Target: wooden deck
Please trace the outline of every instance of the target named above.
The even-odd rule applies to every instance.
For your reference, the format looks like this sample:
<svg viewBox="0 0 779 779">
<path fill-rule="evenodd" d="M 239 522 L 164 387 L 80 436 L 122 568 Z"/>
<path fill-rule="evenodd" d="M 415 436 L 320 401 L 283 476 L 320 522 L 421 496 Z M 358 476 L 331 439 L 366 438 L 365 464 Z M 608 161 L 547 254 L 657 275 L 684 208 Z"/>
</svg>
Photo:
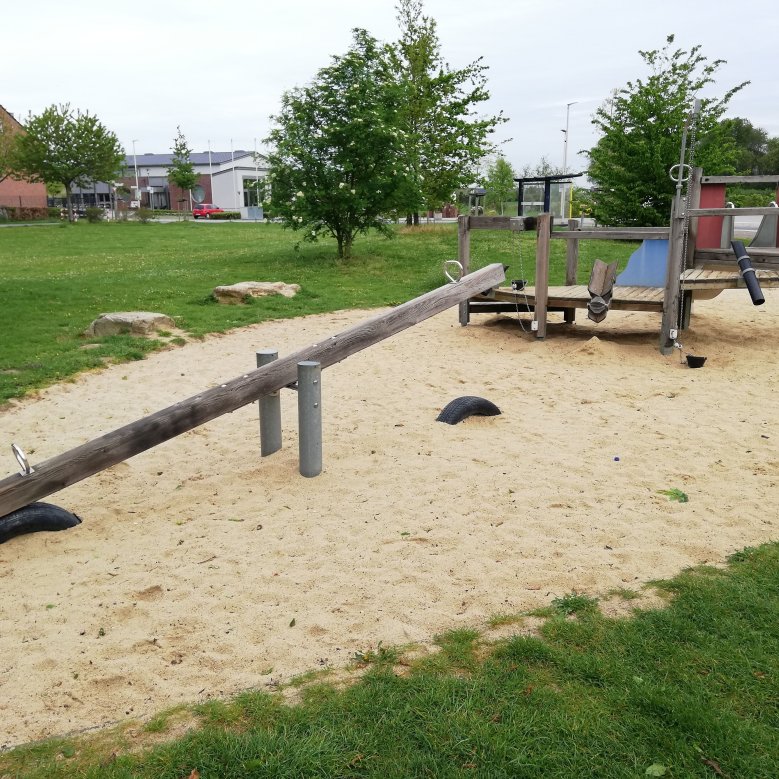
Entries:
<svg viewBox="0 0 779 779">
<path fill-rule="evenodd" d="M 614 286 L 610 310 L 662 311 L 663 301 L 663 289 L 651 287 L 622 287 Z M 548 309 L 573 308 L 586 308 L 591 298 L 587 286 L 583 285 L 549 287 L 547 305 Z M 529 287 L 516 291 L 510 288 L 499 287 L 491 295 L 477 297 L 476 301 L 487 301 L 508 302 L 518 304 L 522 309 L 527 305 L 534 307 L 536 298 L 535 287 Z"/>
<path fill-rule="evenodd" d="M 739 271 L 727 271 L 696 267 L 685 271 L 681 277 L 684 288 L 688 290 L 707 289 L 720 289 L 745 288 L 745 284 Z M 761 286 L 769 288 L 779 287 L 779 270 L 762 270 L 756 269 L 756 277 Z"/>
<path fill-rule="evenodd" d="M 687 292 L 692 292 L 694 300 L 700 292 L 701 299 L 711 297 L 726 289 L 745 288 L 745 284 L 739 272 L 692 268 L 682 274 L 683 289 Z M 663 312 L 664 287 L 614 286 L 610 310 L 622 310 Z M 571 308 L 586 309 L 591 297 L 586 285 L 549 286 L 547 307 L 552 310 Z M 518 291 L 501 286 L 488 295 L 481 295 L 471 300 L 477 303 L 511 303 L 523 310 L 533 309 L 536 301 L 535 287 L 528 287 Z M 766 288 L 779 287 L 779 271 L 758 270 L 756 274 L 761 286 Z M 479 312 L 479 308 L 474 306 L 473 313 Z"/>
</svg>

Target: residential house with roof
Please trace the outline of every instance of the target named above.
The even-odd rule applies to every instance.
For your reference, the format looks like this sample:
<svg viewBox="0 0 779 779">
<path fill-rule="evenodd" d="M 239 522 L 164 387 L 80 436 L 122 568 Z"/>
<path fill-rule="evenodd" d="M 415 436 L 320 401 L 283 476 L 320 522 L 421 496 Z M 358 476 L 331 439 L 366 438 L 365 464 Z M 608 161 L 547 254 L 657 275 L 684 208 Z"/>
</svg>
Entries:
<svg viewBox="0 0 779 779">
<path fill-rule="evenodd" d="M 45 184 L 16 180 L 0 171 L 0 207 L 31 208 L 47 208 L 47 193 Z M 23 126 L 0 104 L 0 134 L 5 138 L 24 131 Z"/>
</svg>

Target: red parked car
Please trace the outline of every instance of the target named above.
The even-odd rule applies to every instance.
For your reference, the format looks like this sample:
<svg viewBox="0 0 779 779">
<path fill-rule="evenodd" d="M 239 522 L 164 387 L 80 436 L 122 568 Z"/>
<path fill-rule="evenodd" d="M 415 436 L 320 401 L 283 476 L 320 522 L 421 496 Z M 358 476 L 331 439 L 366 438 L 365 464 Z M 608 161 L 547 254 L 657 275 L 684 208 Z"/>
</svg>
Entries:
<svg viewBox="0 0 779 779">
<path fill-rule="evenodd" d="M 202 218 L 210 218 L 211 214 L 216 213 L 222 213 L 224 209 L 218 208 L 215 204 L 205 203 L 194 205 L 192 213 L 195 219 Z"/>
</svg>

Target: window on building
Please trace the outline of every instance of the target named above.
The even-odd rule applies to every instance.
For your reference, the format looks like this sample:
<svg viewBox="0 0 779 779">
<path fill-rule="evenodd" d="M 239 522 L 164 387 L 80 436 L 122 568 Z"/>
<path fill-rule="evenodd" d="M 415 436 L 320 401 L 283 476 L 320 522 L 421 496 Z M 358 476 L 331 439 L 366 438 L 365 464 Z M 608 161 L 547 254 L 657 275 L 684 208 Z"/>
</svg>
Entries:
<svg viewBox="0 0 779 779">
<path fill-rule="evenodd" d="M 243 178 L 243 205 L 246 207 L 262 205 L 264 193 L 264 181 L 262 178 L 258 179 Z"/>
</svg>

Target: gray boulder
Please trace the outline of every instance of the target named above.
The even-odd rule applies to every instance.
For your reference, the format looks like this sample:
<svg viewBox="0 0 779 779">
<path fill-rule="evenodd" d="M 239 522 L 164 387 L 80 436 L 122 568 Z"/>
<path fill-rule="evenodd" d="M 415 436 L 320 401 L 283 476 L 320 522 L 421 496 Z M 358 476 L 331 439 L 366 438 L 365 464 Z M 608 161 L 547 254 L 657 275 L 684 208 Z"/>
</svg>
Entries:
<svg viewBox="0 0 779 779">
<path fill-rule="evenodd" d="M 231 285 L 219 286 L 214 289 L 213 294 L 220 303 L 242 303 L 246 297 L 261 297 L 271 295 L 281 295 L 289 298 L 294 297 L 301 288 L 299 284 L 287 284 L 283 282 L 265 282 L 247 281 Z"/>
<path fill-rule="evenodd" d="M 147 335 L 153 331 L 175 329 L 175 322 L 168 316 L 160 313 L 148 312 L 115 312 L 101 314 L 97 319 L 93 321 L 85 332 L 86 336 L 95 337 L 128 333 L 134 335 Z"/>
</svg>

